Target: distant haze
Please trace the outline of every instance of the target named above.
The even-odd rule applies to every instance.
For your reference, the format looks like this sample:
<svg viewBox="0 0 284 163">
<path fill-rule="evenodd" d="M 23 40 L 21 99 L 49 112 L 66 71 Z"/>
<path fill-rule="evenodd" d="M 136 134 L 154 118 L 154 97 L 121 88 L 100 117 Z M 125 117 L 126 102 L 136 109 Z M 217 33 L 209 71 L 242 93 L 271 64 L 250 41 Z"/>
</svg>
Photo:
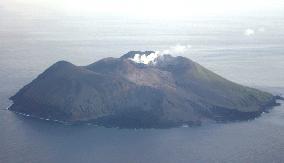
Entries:
<svg viewBox="0 0 284 163">
<path fill-rule="evenodd" d="M 150 18 L 182 18 L 196 16 L 215 16 L 238 15 L 263 15 L 280 14 L 283 10 L 284 6 L 284 2 L 280 0 L 265 0 L 261 1 L 257 0 L 213 0 L 154 0 L 103 0 L 32 0 L 1 0 L 0 4 L 0 8 L 10 11 L 14 11 L 26 13 L 36 14 L 48 12 L 57 12 L 73 16 L 94 16 L 99 14 L 118 15 L 136 16 Z"/>
</svg>

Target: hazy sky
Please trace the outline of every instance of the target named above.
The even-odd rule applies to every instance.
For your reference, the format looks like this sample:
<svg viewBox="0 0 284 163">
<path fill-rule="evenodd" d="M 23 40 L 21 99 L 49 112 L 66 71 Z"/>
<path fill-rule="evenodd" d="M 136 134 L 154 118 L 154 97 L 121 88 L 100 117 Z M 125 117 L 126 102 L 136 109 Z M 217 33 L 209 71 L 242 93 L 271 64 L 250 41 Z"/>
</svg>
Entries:
<svg viewBox="0 0 284 163">
<path fill-rule="evenodd" d="M 140 16 L 165 17 L 163 18 L 172 17 L 182 17 L 197 16 L 232 15 L 244 14 L 248 15 L 252 14 L 256 15 L 261 14 L 271 14 L 283 11 L 284 9 L 284 0 L 1 0 L 0 4 L 5 10 L 31 12 L 40 10 L 41 11 L 50 11 L 59 12 L 70 15 L 88 15 L 90 16 L 100 14 L 113 14 L 111 15 L 121 14 L 130 16 Z"/>
</svg>

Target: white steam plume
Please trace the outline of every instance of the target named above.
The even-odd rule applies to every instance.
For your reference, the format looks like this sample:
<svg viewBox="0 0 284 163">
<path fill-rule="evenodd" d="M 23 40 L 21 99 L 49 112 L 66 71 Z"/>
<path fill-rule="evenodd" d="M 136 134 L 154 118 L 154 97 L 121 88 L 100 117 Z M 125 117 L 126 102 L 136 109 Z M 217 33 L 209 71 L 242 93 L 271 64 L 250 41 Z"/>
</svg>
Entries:
<svg viewBox="0 0 284 163">
<path fill-rule="evenodd" d="M 164 55 L 165 54 L 179 55 L 188 52 L 188 51 L 191 47 L 191 45 L 183 45 L 177 44 L 177 45 L 169 47 L 169 49 L 164 50 L 160 51 L 156 51 L 152 53 L 147 55 L 148 54 L 135 54 L 133 58 L 128 58 L 131 60 L 137 63 L 150 64 L 155 64 L 158 58 L 159 57 Z"/>
<path fill-rule="evenodd" d="M 130 60 L 134 61 L 134 62 L 146 64 L 153 63 L 155 63 L 157 58 L 161 55 L 159 51 L 152 53 L 148 55 L 144 54 L 135 54 L 133 58 L 130 58 Z"/>
<path fill-rule="evenodd" d="M 244 33 L 246 36 L 251 36 L 255 34 L 255 30 L 251 29 L 246 29 Z"/>
</svg>

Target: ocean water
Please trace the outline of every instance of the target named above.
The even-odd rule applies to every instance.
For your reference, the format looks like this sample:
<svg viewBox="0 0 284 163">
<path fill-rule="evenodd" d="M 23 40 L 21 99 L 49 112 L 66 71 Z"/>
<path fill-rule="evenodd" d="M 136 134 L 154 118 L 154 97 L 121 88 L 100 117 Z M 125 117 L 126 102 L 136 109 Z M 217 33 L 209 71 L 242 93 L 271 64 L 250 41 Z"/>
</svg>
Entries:
<svg viewBox="0 0 284 163">
<path fill-rule="evenodd" d="M 118 57 L 131 50 L 163 50 L 179 46 L 191 47 L 181 54 L 194 60 L 217 73 L 235 82 L 265 90 L 277 94 L 284 94 L 284 19 L 280 17 L 220 17 L 171 20 L 143 19 L 131 19 L 124 17 L 72 17 L 62 16 L 26 17 L 10 14 L 1 14 L 0 20 L 0 162 L 7 163 L 88 162 L 124 163 L 129 162 L 169 163 L 176 162 L 186 163 L 191 162 L 205 163 L 212 162 L 252 162 L 263 163 L 272 162 L 279 163 L 284 162 L 284 104 L 275 108 L 269 113 L 264 113 L 261 117 L 251 121 L 220 124 L 207 124 L 200 127 L 186 127 L 167 129 L 125 129 L 107 128 L 90 125 L 81 125 L 69 126 L 21 116 L 11 112 L 6 109 L 12 103 L 7 99 L 33 79 L 50 65 L 59 60 L 66 60 L 78 65 L 86 65 L 105 57 Z M 254 34 L 246 34 L 246 30 L 253 30 Z"/>
</svg>

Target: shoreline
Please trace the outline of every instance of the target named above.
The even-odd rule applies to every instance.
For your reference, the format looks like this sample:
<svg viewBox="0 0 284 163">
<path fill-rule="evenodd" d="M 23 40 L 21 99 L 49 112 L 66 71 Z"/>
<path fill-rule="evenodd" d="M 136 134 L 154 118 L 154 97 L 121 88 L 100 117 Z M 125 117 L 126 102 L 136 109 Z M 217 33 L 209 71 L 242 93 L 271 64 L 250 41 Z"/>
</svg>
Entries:
<svg viewBox="0 0 284 163">
<path fill-rule="evenodd" d="M 258 112 L 253 112 L 252 112 L 248 114 L 253 114 L 255 113 L 255 116 L 248 116 L 249 118 L 240 119 L 236 119 L 230 120 L 231 119 L 222 120 L 212 119 L 208 119 L 204 121 L 187 123 L 174 123 L 170 125 L 166 126 L 158 126 L 160 125 L 150 127 L 140 126 L 133 127 L 116 125 L 109 125 L 97 122 L 95 121 L 97 120 L 80 121 L 72 122 L 64 121 L 56 119 L 41 117 L 34 115 L 20 112 L 13 110 L 9 109 L 14 105 L 12 103 L 11 106 L 7 107 L 6 110 L 10 111 L 18 115 L 29 118 L 46 121 L 60 124 L 65 125 L 72 125 L 70 126 L 77 125 L 93 125 L 99 127 L 111 128 L 126 129 L 164 129 L 177 128 L 184 127 L 182 128 L 201 126 L 205 123 L 202 122 L 211 121 L 211 123 L 222 124 L 238 122 L 250 121 L 255 119 L 261 117 L 263 113 L 269 113 L 274 107 L 281 106 L 281 102 L 280 104 L 279 101 L 284 101 L 284 97 L 283 97 L 279 95 L 275 95 L 274 97 L 273 104 L 272 102 L 266 106 L 265 106 L 263 110 Z M 244 113 L 246 112 L 242 112 L 240 113 Z"/>
</svg>

